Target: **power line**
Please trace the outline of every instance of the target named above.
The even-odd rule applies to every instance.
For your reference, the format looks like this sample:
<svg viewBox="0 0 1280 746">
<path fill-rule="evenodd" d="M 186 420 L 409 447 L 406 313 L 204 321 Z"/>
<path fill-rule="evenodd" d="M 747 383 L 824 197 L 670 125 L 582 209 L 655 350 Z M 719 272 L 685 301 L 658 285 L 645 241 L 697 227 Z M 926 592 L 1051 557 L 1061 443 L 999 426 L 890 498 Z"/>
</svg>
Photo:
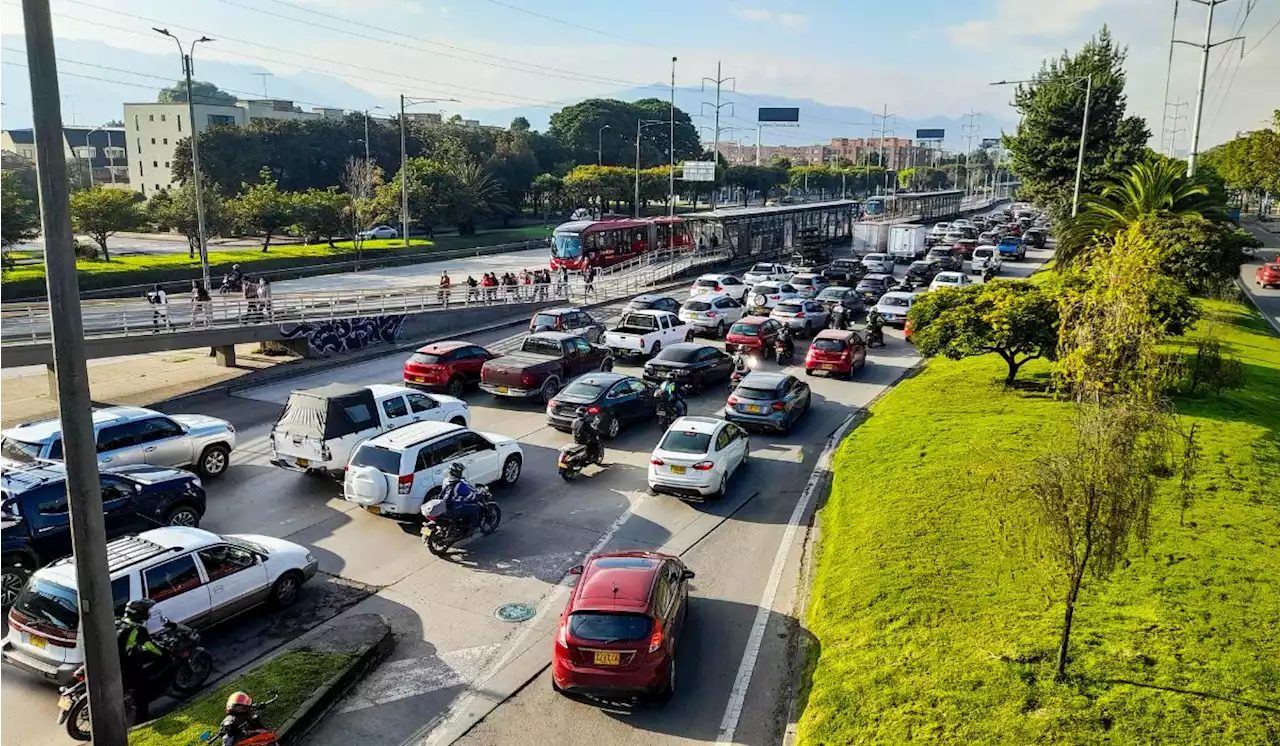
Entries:
<svg viewBox="0 0 1280 746">
<path fill-rule="evenodd" d="M 653 44 L 632 39 L 609 32 L 590 27 L 530 10 L 498 0 L 486 0 L 493 4 L 528 15 L 563 25 L 597 34 L 629 43 L 659 49 L 666 49 Z"/>
<path fill-rule="evenodd" d="M 1276 30 L 1277 27 L 1280 27 L 1280 19 L 1278 19 L 1258 41 L 1243 54 L 1246 56 L 1258 48 L 1267 37 Z"/>
</svg>

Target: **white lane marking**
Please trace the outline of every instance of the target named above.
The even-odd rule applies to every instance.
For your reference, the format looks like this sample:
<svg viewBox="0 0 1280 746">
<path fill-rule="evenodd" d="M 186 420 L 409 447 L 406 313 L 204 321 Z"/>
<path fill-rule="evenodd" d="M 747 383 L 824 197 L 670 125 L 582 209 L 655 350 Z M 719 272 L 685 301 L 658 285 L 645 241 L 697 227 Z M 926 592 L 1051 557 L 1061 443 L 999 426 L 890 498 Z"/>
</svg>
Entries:
<svg viewBox="0 0 1280 746">
<path fill-rule="evenodd" d="M 791 515 L 777 552 L 744 652 L 719 729 L 717 743 L 729 744 L 733 741 L 760 651 L 768 622 L 790 550 L 800 523 L 824 474 L 830 470 L 833 453 L 851 426 L 854 415 L 850 415 L 841 424 L 827 442 L 803 491 Z"/>
<path fill-rule="evenodd" d="M 464 695 L 456 699 L 445 714 L 418 743 L 427 746 L 435 746 L 446 736 L 456 720 L 469 710 L 478 693 L 487 690 L 488 682 L 513 660 L 515 656 L 523 652 L 530 636 L 540 628 L 548 610 L 563 605 L 563 596 L 577 577 L 566 572 L 560 580 L 542 600 L 534 618 L 522 624 L 522 629 L 505 644 L 506 650 L 500 659 L 490 667 L 483 677 L 475 680 Z M 645 499 L 643 495 L 634 500 L 629 499 L 629 507 L 611 523 L 593 546 L 587 551 L 585 556 L 597 553 L 608 544 L 633 513 L 638 504 Z"/>
<path fill-rule="evenodd" d="M 381 665 L 374 674 L 361 683 L 356 692 L 335 711 L 340 714 L 371 708 L 438 691 L 472 681 L 486 663 L 498 651 L 498 643 L 443 652 L 436 656 L 401 659 Z"/>
</svg>

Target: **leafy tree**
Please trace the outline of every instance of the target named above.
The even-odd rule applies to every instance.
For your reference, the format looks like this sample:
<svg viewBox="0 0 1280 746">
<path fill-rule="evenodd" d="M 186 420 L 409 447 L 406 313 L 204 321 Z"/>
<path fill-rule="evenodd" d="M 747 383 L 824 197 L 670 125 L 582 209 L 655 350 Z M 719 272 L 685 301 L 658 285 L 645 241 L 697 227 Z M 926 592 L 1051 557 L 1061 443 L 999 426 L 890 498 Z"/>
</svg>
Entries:
<svg viewBox="0 0 1280 746">
<path fill-rule="evenodd" d="M 793 166 L 791 159 L 775 154 L 770 158 L 770 165 L 789 171 Z"/>
<path fill-rule="evenodd" d="M 455 173 L 445 164 L 423 158 L 410 158 L 403 169 L 408 192 L 408 203 L 411 231 L 414 225 L 428 227 L 448 222 L 454 217 L 453 208 L 460 186 Z M 401 175 L 397 174 L 383 194 L 393 196 L 396 213 L 401 205 Z"/>
<path fill-rule="evenodd" d="M 486 164 L 485 169 L 500 185 L 504 193 L 504 201 L 512 207 L 520 205 L 525 201 L 534 179 L 539 173 L 539 164 L 524 135 L 505 133 L 498 138 L 495 151 Z"/>
<path fill-rule="evenodd" d="M 562 178 L 550 173 L 542 173 L 537 176 L 532 183 L 530 193 L 533 199 L 535 212 L 541 214 L 545 223 L 549 211 L 561 209 L 564 192 L 564 183 Z"/>
<path fill-rule="evenodd" d="M 531 126 L 527 118 L 521 116 L 517 116 L 512 121 L 509 127 L 510 132 L 527 133 L 531 130 Z"/>
<path fill-rule="evenodd" d="M 335 248 L 334 237 L 345 234 L 345 214 L 349 207 L 350 199 L 347 195 L 340 193 L 335 186 L 327 189 L 311 189 L 304 192 L 298 192 L 291 195 L 295 222 L 293 227 L 296 232 L 306 237 L 307 242 L 314 242 L 323 236 L 331 248 Z"/>
<path fill-rule="evenodd" d="M 651 98 L 632 102 L 609 99 L 590 99 L 565 107 L 551 116 L 548 134 L 558 142 L 576 163 L 595 163 L 599 145 L 603 164 L 634 165 L 637 120 L 669 120 L 671 113 L 669 101 Z M 701 158 L 703 151 L 696 128 L 688 114 L 677 108 L 675 112 L 675 148 L 674 163 Z M 668 164 L 670 159 L 670 133 L 667 127 L 645 127 L 641 133 L 641 168 Z"/>
<path fill-rule="evenodd" d="M 1159 266 L 1160 272 L 1180 282 L 1193 293 L 1200 295 L 1210 294 L 1237 279 L 1240 265 L 1249 261 L 1244 249 L 1262 248 L 1262 243 L 1250 234 L 1227 223 L 1212 221 L 1195 214 L 1180 215 L 1151 215 L 1141 221 L 1141 229 L 1154 243 L 1160 255 Z"/>
<path fill-rule="evenodd" d="M 1012 385 L 1021 366 L 1036 358 L 1055 359 L 1059 332 L 1059 317 L 1056 300 L 1039 285 L 1023 281 L 998 280 L 961 289 L 949 289 L 920 295 L 909 311 L 908 318 L 913 328 L 911 340 L 925 356 L 941 355 L 956 360 L 971 356 L 995 353 L 1003 359 L 1007 367 L 1006 386 Z"/>
<path fill-rule="evenodd" d="M 195 103 L 200 104 L 233 106 L 238 101 L 236 96 L 223 91 L 211 82 L 193 80 L 191 93 Z M 173 85 L 159 90 L 157 97 L 157 103 L 184 103 L 188 100 L 185 81 L 179 81 Z"/>
<path fill-rule="evenodd" d="M 76 192 L 70 196 L 70 208 L 74 229 L 92 238 L 100 247 L 105 261 L 111 261 L 106 240 L 117 232 L 135 229 L 142 223 L 142 214 L 138 206 L 139 194 L 129 191 L 97 187 Z"/>
<path fill-rule="evenodd" d="M 452 174 L 457 187 L 450 197 L 448 204 L 448 218 L 457 228 L 459 235 L 474 235 L 479 221 L 492 216 L 506 214 L 512 209 L 500 182 L 493 178 L 480 164 L 470 163 L 453 169 Z"/>
<path fill-rule="evenodd" d="M 1013 97 L 1021 117 L 1016 134 L 1003 137 L 1021 184 L 1020 196 L 1047 208 L 1056 219 L 1068 215 L 1074 184 L 1078 149 L 1086 91 L 1085 81 L 1076 78 L 1092 75 L 1092 79 L 1081 194 L 1093 192 L 1097 183 L 1137 162 L 1145 152 L 1150 133 L 1141 117 L 1126 116 L 1125 76 L 1123 67 L 1128 52 L 1114 43 L 1106 26 L 1074 55 L 1064 54 L 1058 59 L 1044 62 L 1032 83 L 1018 86 Z"/>
<path fill-rule="evenodd" d="M 378 218 L 374 215 L 379 211 L 377 198 L 378 188 L 382 183 L 382 170 L 370 160 L 355 157 L 349 159 L 343 171 L 341 185 L 345 192 L 347 203 L 344 213 L 357 257 L 357 261 L 362 258 L 363 242 L 360 232 L 372 226 Z"/>
<path fill-rule="evenodd" d="M 187 238 L 189 245 L 189 257 L 194 258 L 199 245 L 199 234 L 193 181 L 170 189 L 165 189 L 153 195 L 146 205 L 145 212 L 147 219 L 162 229 L 175 230 Z M 231 233 L 232 217 L 219 187 L 215 184 L 202 184 L 206 237 Z"/>
<path fill-rule="evenodd" d="M 576 167 L 563 178 L 564 189 L 575 205 L 587 205 L 596 201 L 602 212 L 608 212 L 608 204 L 630 201 L 634 169 L 609 166 L 582 165 Z"/>
<path fill-rule="evenodd" d="M 17 173 L 11 170 L 0 171 L 0 207 L 2 211 L 0 218 L 0 242 L 6 250 L 14 244 L 35 238 L 40 234 L 41 226 L 37 195 L 26 187 Z"/>
<path fill-rule="evenodd" d="M 775 166 L 733 165 L 727 169 L 725 177 L 726 184 L 742 189 L 743 206 L 747 205 L 751 193 L 756 191 L 766 195 L 773 189 L 789 183 L 790 177 L 786 169 Z"/>
<path fill-rule="evenodd" d="M 123 128 L 125 125 L 123 121 L 118 119 L 112 119 L 114 120 L 109 120 L 102 125 L 103 127 L 112 128 Z"/>
<path fill-rule="evenodd" d="M 294 222 L 294 204 L 289 194 L 281 191 L 269 168 L 263 167 L 259 173 L 259 181 L 253 184 L 243 183 L 241 192 L 229 201 L 228 205 L 237 222 L 247 230 L 264 236 L 262 252 L 267 252 L 272 236 Z"/>
<path fill-rule="evenodd" d="M 1083 196 L 1079 215 L 1066 221 L 1056 252 L 1057 266 L 1061 268 L 1089 261 L 1093 247 L 1105 244 L 1112 236 L 1148 216 L 1170 215 L 1219 216 L 1223 205 L 1212 200 L 1208 186 L 1200 180 L 1186 178 L 1182 162 L 1166 159 L 1139 162 L 1131 166 L 1116 179 L 1102 184 L 1100 194 Z"/>
<path fill-rule="evenodd" d="M 1280 110 L 1275 110 L 1271 127 L 1252 131 L 1208 151 L 1202 157 L 1201 164 L 1214 170 L 1223 178 L 1226 187 L 1238 191 L 1259 194 L 1280 193 Z M 1264 201 L 1258 200 L 1259 208 Z"/>
</svg>

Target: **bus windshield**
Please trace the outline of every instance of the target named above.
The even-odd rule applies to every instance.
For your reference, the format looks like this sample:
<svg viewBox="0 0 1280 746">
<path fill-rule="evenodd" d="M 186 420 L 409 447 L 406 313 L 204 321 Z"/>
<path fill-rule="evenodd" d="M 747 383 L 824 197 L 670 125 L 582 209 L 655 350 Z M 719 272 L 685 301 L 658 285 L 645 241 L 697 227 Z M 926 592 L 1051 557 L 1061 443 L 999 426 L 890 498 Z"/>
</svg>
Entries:
<svg viewBox="0 0 1280 746">
<path fill-rule="evenodd" d="M 581 235 L 574 233 L 554 233 L 553 251 L 553 255 L 558 258 L 565 259 L 571 259 L 581 257 L 582 249 Z"/>
</svg>

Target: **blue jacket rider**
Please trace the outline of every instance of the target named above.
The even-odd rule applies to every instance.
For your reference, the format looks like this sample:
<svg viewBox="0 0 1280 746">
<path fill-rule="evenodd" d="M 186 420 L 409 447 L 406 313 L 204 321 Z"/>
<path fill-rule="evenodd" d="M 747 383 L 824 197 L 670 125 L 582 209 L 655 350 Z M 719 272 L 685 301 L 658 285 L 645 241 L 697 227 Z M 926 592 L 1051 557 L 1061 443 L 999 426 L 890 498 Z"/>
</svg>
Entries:
<svg viewBox="0 0 1280 746">
<path fill-rule="evenodd" d="M 684 398 L 681 396 L 679 387 L 674 380 L 668 378 L 659 388 L 657 393 L 660 398 L 673 406 L 677 417 L 686 415 L 687 407 Z"/>
<path fill-rule="evenodd" d="M 465 467 L 461 462 L 454 461 L 450 466 L 449 473 L 442 488 L 441 499 L 445 500 L 448 513 L 464 520 L 468 526 L 474 526 L 479 513 L 478 492 L 464 479 Z"/>
</svg>

